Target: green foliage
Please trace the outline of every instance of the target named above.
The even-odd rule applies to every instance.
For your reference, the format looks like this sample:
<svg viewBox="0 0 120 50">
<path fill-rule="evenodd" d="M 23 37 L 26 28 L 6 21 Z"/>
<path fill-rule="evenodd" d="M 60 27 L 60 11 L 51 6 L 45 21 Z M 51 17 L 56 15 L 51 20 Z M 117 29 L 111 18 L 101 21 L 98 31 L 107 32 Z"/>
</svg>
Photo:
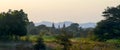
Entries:
<svg viewBox="0 0 120 50">
<path fill-rule="evenodd" d="M 55 36 L 48 36 L 44 35 L 43 37 L 44 41 L 49 42 L 54 42 L 56 40 Z"/>
<path fill-rule="evenodd" d="M 67 33 L 68 33 L 69 36 L 74 37 L 80 37 L 80 31 L 82 32 L 82 30 L 80 30 L 82 28 L 79 28 L 79 24 L 77 23 L 72 23 L 71 25 L 65 28 Z"/>
<path fill-rule="evenodd" d="M 44 43 L 44 39 L 42 38 L 43 34 L 39 34 L 41 35 L 38 35 L 37 40 L 35 43 L 37 44 L 34 45 L 34 49 L 37 50 L 46 50 L 46 47 Z"/>
<path fill-rule="evenodd" d="M 98 49 L 101 49 L 101 50 L 119 50 L 120 49 L 120 47 L 119 47 L 120 43 L 119 43 L 120 42 L 119 39 L 111 39 L 111 40 L 108 40 L 106 42 L 98 42 L 98 41 L 93 41 L 93 40 L 91 40 L 89 38 L 79 38 L 78 36 L 77 38 L 69 38 L 69 41 L 70 41 L 71 46 L 68 47 L 70 50 L 95 50 L 95 49 L 98 50 Z M 63 48 L 64 46 L 62 44 L 60 44 L 61 41 L 58 41 L 58 43 L 55 42 L 55 40 L 58 40 L 56 37 L 53 36 L 42 36 L 43 39 L 42 39 L 42 41 L 44 40 L 44 44 L 46 44 L 45 46 L 46 46 L 46 50 L 48 48 L 48 50 L 52 49 L 51 50 L 63 50 Z M 29 35 L 30 39 L 34 40 L 34 39 L 37 39 L 35 41 L 34 44 L 37 44 L 37 42 L 40 36 L 39 35 Z M 59 36 L 59 38 L 61 38 L 61 36 Z M 24 36 L 23 36 L 24 37 Z M 58 37 L 58 36 L 57 36 Z M 42 42 L 43 43 L 43 42 Z M 66 43 L 67 43 L 67 42 Z"/>
<path fill-rule="evenodd" d="M 106 9 L 105 10 L 103 13 L 103 15 L 105 18 L 105 19 L 98 23 L 96 28 L 94 30 L 96 37 L 99 41 L 105 41 L 109 39 L 119 39 L 120 37 L 120 30 L 119 32 L 120 28 L 120 6 L 116 6 L 118 7 L 109 7 Z"/>
<path fill-rule="evenodd" d="M 111 39 L 106 41 L 107 43 L 111 43 L 120 45 L 120 39 Z"/>
<path fill-rule="evenodd" d="M 58 28 L 55 28 L 55 26 L 53 22 L 52 27 L 49 27 L 45 25 L 33 26 L 35 25 L 31 22 L 32 23 L 28 25 L 28 34 L 35 35 L 41 34 L 42 32 L 42 34 L 50 36 L 60 35 L 62 33 L 61 30 L 64 29 L 66 30 L 64 31 L 66 31 L 68 36 L 73 37 L 87 37 L 88 36 L 88 32 L 92 30 L 94 29 L 92 28 L 85 28 L 79 27 L 79 24 L 77 23 L 72 23 L 70 26 L 66 27 L 64 23 L 63 28 L 61 28 L 59 24 Z M 44 32 L 45 33 L 43 33 L 43 32 Z"/>
<path fill-rule="evenodd" d="M 10 37 L 11 36 L 15 36 L 13 35 L 17 36 L 21 36 L 26 35 L 27 31 L 26 27 L 28 22 L 27 14 L 23 12 L 22 8 L 20 11 L 16 10 L 12 11 L 10 10 L 7 12 L 0 13 L 0 38 L 4 38 L 2 37 L 6 38 L 9 36 Z M 9 39 L 10 38 L 8 38 L 8 39 Z"/>
<path fill-rule="evenodd" d="M 58 42 L 61 46 L 62 44 L 64 48 L 62 49 L 65 50 L 70 50 L 70 46 L 72 45 L 70 39 L 70 38 L 67 34 L 65 30 L 63 30 L 61 35 L 60 35 L 56 37 L 57 39 L 57 44 Z"/>
<path fill-rule="evenodd" d="M 35 46 L 34 44 L 34 49 L 37 50 L 45 50 L 46 48 L 46 47 L 42 38 L 40 36 L 37 40 Z"/>
<path fill-rule="evenodd" d="M 93 41 L 88 38 L 72 38 L 70 39 L 72 46 L 69 47 L 70 50 L 119 50 L 120 48 L 119 46 L 118 48 L 119 44 L 118 45 L 106 42 L 103 42 Z M 53 48 L 55 50 L 63 50 L 64 45 L 63 47 L 63 45 L 58 45 L 61 43 L 53 44 L 56 42 L 47 42 L 47 44 L 50 43 L 48 44 L 52 44 L 47 46 Z"/>
</svg>

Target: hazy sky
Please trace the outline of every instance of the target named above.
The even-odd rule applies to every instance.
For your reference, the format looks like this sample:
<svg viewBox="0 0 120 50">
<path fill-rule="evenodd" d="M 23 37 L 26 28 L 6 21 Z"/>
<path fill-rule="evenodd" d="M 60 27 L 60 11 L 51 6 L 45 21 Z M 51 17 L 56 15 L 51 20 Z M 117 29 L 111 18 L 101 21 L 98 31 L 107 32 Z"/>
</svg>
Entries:
<svg viewBox="0 0 120 50">
<path fill-rule="evenodd" d="M 97 22 L 101 20 L 102 19 L 104 18 L 101 17 L 102 13 L 107 6 L 116 6 L 120 4 L 120 0 L 0 0 L 0 12 L 7 11 L 8 11 L 8 9 L 16 10 L 23 9 L 28 15 L 29 20 L 35 22 L 47 21 L 54 22 L 58 22 L 69 21 L 81 23 L 93 22 Z"/>
</svg>

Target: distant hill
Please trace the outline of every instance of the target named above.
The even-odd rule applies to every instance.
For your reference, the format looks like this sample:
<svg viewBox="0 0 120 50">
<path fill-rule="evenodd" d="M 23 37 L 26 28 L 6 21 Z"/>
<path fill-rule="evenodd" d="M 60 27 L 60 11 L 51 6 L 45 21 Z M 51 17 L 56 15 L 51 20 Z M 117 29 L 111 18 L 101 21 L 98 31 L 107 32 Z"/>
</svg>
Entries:
<svg viewBox="0 0 120 50">
<path fill-rule="evenodd" d="M 78 23 L 79 25 L 79 27 L 86 28 L 94 28 L 96 25 L 96 23 L 88 22 L 90 23 Z M 66 26 L 66 27 L 71 25 L 73 22 L 67 21 L 64 22 L 54 23 L 55 27 L 58 28 L 58 26 L 62 27 L 64 23 Z M 35 26 L 42 25 L 42 24 L 48 26 L 48 27 L 52 27 L 52 22 L 44 21 L 43 22 L 37 23 L 35 23 Z"/>
<path fill-rule="evenodd" d="M 97 23 L 93 23 L 89 22 L 91 23 L 84 23 L 80 24 L 82 23 L 78 24 L 81 26 L 79 27 L 86 28 L 95 28 L 96 24 Z"/>
</svg>

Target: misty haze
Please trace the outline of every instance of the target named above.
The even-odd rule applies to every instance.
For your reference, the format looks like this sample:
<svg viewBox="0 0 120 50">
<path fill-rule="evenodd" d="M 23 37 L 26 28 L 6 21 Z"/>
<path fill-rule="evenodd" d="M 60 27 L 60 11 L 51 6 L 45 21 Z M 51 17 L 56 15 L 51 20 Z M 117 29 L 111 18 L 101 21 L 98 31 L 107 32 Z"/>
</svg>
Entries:
<svg viewBox="0 0 120 50">
<path fill-rule="evenodd" d="M 118 0 L 0 0 L 0 50 L 120 50 L 120 1 Z"/>
</svg>

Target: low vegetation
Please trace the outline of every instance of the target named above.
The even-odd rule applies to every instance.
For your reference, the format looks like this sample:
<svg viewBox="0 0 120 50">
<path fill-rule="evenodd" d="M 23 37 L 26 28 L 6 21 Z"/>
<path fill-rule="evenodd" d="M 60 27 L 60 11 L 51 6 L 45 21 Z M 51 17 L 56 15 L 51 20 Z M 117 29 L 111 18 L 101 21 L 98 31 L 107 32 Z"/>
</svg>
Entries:
<svg viewBox="0 0 120 50">
<path fill-rule="evenodd" d="M 52 27 L 48 27 L 44 25 L 34 26 L 34 24 L 28 20 L 27 15 L 23 10 L 18 11 L 18 10 L 11 11 L 10 9 L 8 12 L 6 12 L 0 13 L 0 50 L 32 50 L 120 50 L 120 6 L 116 6 L 118 7 L 108 7 L 103 13 L 103 17 L 104 15 L 105 19 L 99 22 L 95 28 L 82 28 L 78 26 L 80 25 L 76 23 L 72 23 L 70 26 L 66 27 L 65 24 L 64 24 L 62 28 L 55 28 L 54 24 L 53 22 Z"/>
</svg>

